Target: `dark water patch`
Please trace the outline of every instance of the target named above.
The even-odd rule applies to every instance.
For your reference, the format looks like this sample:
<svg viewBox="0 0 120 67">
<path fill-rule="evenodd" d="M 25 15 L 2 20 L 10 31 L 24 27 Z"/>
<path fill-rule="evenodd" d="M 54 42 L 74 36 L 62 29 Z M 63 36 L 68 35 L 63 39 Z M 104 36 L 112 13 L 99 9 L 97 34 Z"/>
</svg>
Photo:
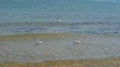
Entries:
<svg viewBox="0 0 120 67">
<path fill-rule="evenodd" d="M 2 23 L 4 24 L 0 23 L 3 25 L 0 25 L 0 32 L 4 32 L 9 34 L 10 33 L 14 33 L 12 34 L 17 33 L 17 34 L 22 33 L 29 33 L 27 34 L 32 33 L 42 33 L 40 32 L 48 33 L 65 32 L 79 33 L 79 34 L 83 33 L 81 34 L 105 34 L 112 33 L 119 34 L 120 32 L 120 25 L 117 21 L 116 23 L 112 22 L 24 22 L 22 23 L 18 23 L 20 24 L 14 23 Z"/>
<path fill-rule="evenodd" d="M 80 30 L 80 27 L 77 25 L 73 26 L 72 26 L 68 29 L 73 30 Z"/>
<path fill-rule="evenodd" d="M 29 27 L 16 27 L 4 28 L 3 30 L 15 33 L 31 33 L 35 31 L 37 31 L 41 32 L 46 30 L 46 28 L 42 27 L 38 27 L 40 26 L 36 27 L 32 26 L 34 27 L 30 26 L 27 26 Z"/>
<path fill-rule="evenodd" d="M 77 25 L 120 25 L 120 22 L 111 22 L 109 21 L 105 22 L 107 21 L 103 22 L 66 22 L 61 20 L 61 22 L 58 21 L 60 20 L 52 22 L 51 21 L 47 22 L 42 22 L 38 21 L 34 22 L 30 21 L 22 22 L 13 22 L 9 23 L 5 22 L 7 23 L 1 22 L 0 23 L 0 27 L 4 27 L 13 26 L 27 26 L 40 25 L 52 25 L 50 26 L 55 25 L 60 25 L 58 26 L 63 25 L 63 26 L 68 25 L 73 25 L 71 26 Z M 119 27 L 120 27 L 120 26 L 119 26 Z"/>
<path fill-rule="evenodd" d="M 101 28 L 95 29 L 97 28 L 91 29 L 89 29 L 83 30 L 79 28 L 73 28 L 73 29 L 69 31 L 69 32 L 81 34 L 81 33 L 84 34 L 107 34 L 111 33 L 112 34 L 119 34 L 120 33 L 120 29 L 116 29 L 112 28 L 114 29 L 106 28 Z"/>
<path fill-rule="evenodd" d="M 104 21 L 105 22 L 101 21 L 103 22 L 69 22 L 66 24 L 71 25 L 120 25 L 120 22 L 114 22 L 106 21 L 108 22 Z M 65 23 L 67 22 L 62 22 Z"/>
</svg>

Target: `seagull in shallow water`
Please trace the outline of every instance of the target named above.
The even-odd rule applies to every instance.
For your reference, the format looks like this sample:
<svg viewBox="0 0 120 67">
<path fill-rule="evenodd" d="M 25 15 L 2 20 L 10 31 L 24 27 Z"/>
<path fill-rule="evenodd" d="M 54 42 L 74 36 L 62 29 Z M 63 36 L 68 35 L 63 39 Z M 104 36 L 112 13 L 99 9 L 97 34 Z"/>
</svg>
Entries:
<svg viewBox="0 0 120 67">
<path fill-rule="evenodd" d="M 35 44 L 35 46 L 43 44 L 43 41 L 42 41 L 38 39 L 36 39 L 35 42 L 34 46 Z"/>
<path fill-rule="evenodd" d="M 77 45 L 81 43 L 81 41 L 80 40 L 76 40 L 73 42 L 75 46 L 76 45 Z"/>
<path fill-rule="evenodd" d="M 77 45 L 81 43 L 81 38 L 79 38 L 73 41 L 73 45 Z"/>
</svg>

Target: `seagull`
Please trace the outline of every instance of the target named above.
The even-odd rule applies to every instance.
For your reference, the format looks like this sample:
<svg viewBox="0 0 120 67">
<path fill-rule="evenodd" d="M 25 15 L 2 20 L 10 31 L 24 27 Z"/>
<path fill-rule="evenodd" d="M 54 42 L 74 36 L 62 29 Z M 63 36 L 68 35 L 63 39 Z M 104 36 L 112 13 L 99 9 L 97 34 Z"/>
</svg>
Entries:
<svg viewBox="0 0 120 67">
<path fill-rule="evenodd" d="M 72 43 L 74 43 L 74 45 L 80 44 L 82 42 L 80 40 L 76 40 Z"/>
<path fill-rule="evenodd" d="M 35 46 L 43 44 L 43 41 L 42 41 L 38 39 L 36 39 L 35 42 L 34 46 L 35 44 Z"/>
<path fill-rule="evenodd" d="M 81 43 L 81 38 L 79 38 L 73 41 L 74 46 L 75 45 L 77 45 Z"/>
</svg>

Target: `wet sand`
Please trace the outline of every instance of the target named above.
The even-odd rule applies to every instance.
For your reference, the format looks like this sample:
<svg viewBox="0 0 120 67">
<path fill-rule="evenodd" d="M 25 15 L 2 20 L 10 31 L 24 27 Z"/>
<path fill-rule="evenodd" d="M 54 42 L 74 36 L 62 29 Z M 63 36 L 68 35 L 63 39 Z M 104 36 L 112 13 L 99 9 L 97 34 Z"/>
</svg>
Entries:
<svg viewBox="0 0 120 67">
<path fill-rule="evenodd" d="M 50 61 L 38 63 L 17 63 L 13 62 L 5 63 L 0 63 L 0 67 L 119 67 L 120 65 L 120 58 L 114 58 L 110 59 L 91 59 L 77 60 L 64 60 Z"/>
<path fill-rule="evenodd" d="M 80 67 L 78 66 L 85 67 L 90 67 L 90 65 L 97 67 L 97 65 L 99 65 L 98 67 L 106 67 L 106 65 L 109 65 L 114 67 L 118 67 L 120 63 L 119 61 L 120 61 L 118 57 L 120 57 L 120 51 L 119 46 L 120 48 L 120 41 L 119 43 L 120 37 L 120 35 L 118 34 L 95 34 L 97 35 L 89 34 L 91 35 L 83 34 L 85 35 L 81 34 L 63 33 L 59 34 L 51 33 L 47 34 L 32 34 L 16 35 L 0 36 L 0 59 L 1 65 L 9 66 L 10 65 L 16 65 L 16 67 L 20 67 L 21 65 L 24 67 L 36 66 L 49 67 L 53 67 L 57 66 L 58 67 L 62 67 L 62 65 L 68 67 Z M 35 39 L 39 39 L 39 40 L 43 41 L 43 43 L 36 46 L 34 45 L 35 43 Z M 79 38 L 80 38 L 81 43 L 79 44 L 74 45 L 73 41 L 74 41 Z M 110 59 L 105 59 L 108 58 Z M 111 59 L 114 58 L 116 59 Z M 57 61 L 60 60 L 62 61 Z"/>
</svg>

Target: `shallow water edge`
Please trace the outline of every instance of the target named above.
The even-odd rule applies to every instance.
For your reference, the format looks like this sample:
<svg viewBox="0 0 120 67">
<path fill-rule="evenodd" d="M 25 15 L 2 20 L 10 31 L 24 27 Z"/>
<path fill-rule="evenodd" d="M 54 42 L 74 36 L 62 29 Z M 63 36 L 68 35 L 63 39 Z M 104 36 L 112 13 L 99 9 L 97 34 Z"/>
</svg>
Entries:
<svg viewBox="0 0 120 67">
<path fill-rule="evenodd" d="M 58 34 L 54 33 L 47 33 L 45 34 L 30 34 L 14 35 L 0 36 L 0 61 L 3 62 L 36 62 L 40 62 L 54 60 L 68 60 L 75 59 L 73 60 L 82 59 L 87 59 L 91 58 L 95 59 L 112 58 L 120 57 L 120 51 L 119 46 L 120 48 L 120 41 L 119 43 L 120 38 L 120 34 L 96 34 L 98 35 L 88 34 L 90 35 L 84 34 L 85 35 L 81 34 L 67 33 Z M 44 42 L 43 43 L 36 46 L 34 44 L 36 39 L 37 39 Z M 74 44 L 74 41 L 79 39 L 80 37 L 80 43 L 76 44 Z"/>
</svg>

